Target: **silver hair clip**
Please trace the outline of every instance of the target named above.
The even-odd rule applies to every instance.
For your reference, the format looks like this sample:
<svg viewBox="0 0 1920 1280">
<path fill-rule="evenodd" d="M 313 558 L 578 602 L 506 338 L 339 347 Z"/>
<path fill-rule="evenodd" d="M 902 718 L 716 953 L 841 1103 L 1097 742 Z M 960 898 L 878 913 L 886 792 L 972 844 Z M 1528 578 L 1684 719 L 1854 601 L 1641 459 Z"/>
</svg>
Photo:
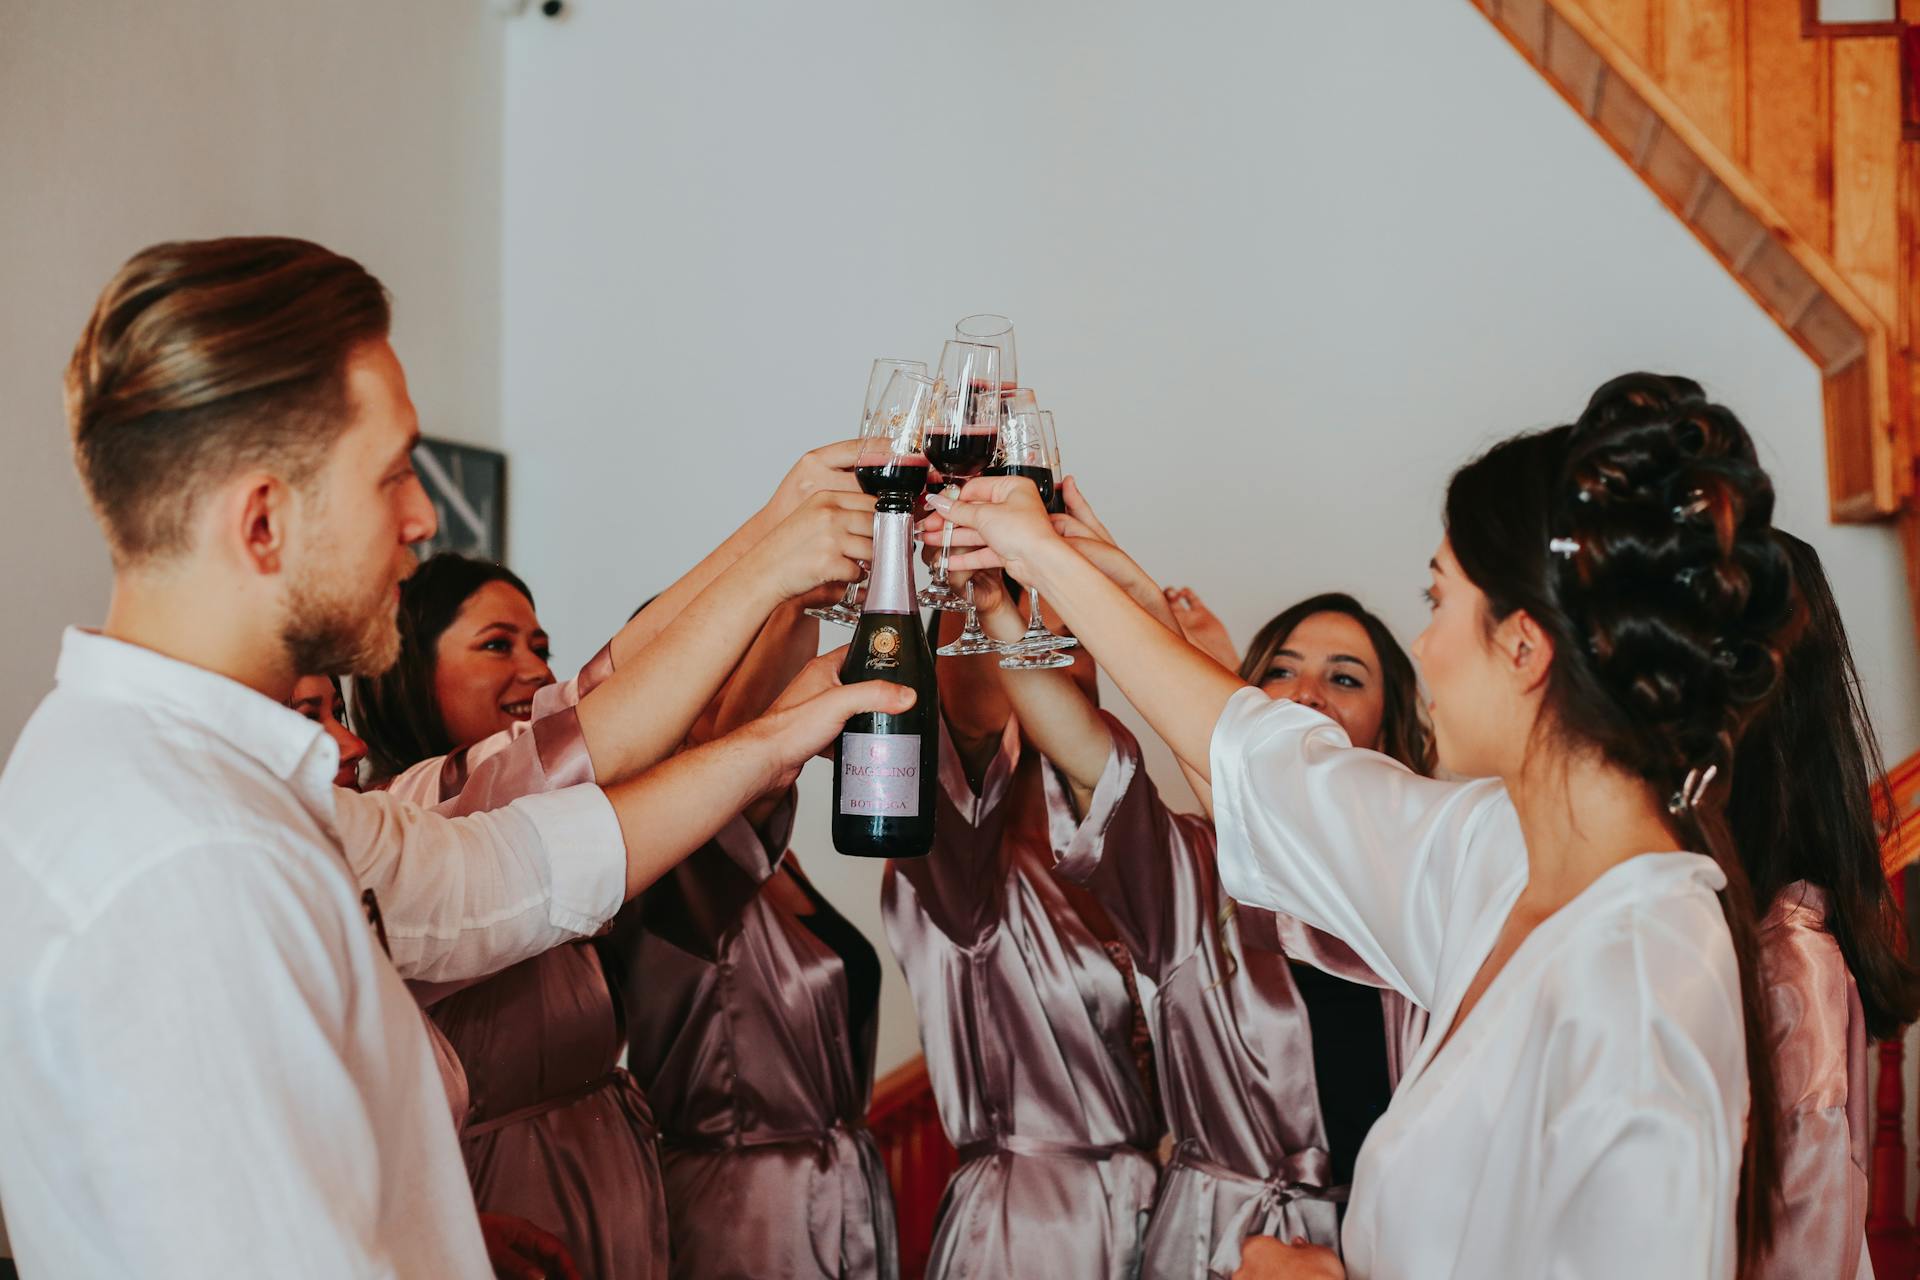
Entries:
<svg viewBox="0 0 1920 1280">
<path fill-rule="evenodd" d="M 1683 522 L 1708 510 L 1710 506 L 1709 498 L 1698 488 L 1689 491 L 1689 501 L 1683 505 L 1678 505 L 1672 508 L 1672 516 L 1675 522 Z"/>
<path fill-rule="evenodd" d="M 1549 539 L 1549 550 L 1551 554 L 1570 559 L 1581 551 L 1581 544 L 1574 538 L 1562 536 L 1556 536 Z"/>
<path fill-rule="evenodd" d="M 1667 806 L 1670 814 L 1677 817 L 1692 813 L 1717 775 L 1717 765 L 1710 765 L 1705 769 L 1694 768 L 1689 771 L 1679 790 L 1670 799 Z"/>
</svg>

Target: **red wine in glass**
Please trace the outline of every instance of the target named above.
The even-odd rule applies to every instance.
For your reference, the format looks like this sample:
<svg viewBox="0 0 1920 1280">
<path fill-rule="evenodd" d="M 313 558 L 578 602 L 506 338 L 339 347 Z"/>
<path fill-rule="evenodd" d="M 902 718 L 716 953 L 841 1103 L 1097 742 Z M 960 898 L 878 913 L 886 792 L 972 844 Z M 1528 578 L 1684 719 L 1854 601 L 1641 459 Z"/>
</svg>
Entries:
<svg viewBox="0 0 1920 1280">
<path fill-rule="evenodd" d="M 992 426 L 964 428 L 958 431 L 944 430 L 928 430 L 925 439 L 926 457 L 948 482 L 964 481 L 980 476 L 991 461 L 998 442 L 998 429 Z"/>
<path fill-rule="evenodd" d="M 1018 476 L 1029 479 L 1036 485 L 1043 503 L 1051 513 L 1055 511 L 1054 477 L 1050 467 L 1042 465 L 1013 464 L 994 467 L 988 474 Z"/>
<path fill-rule="evenodd" d="M 920 454 L 901 455 L 862 455 L 855 464 L 856 479 L 865 493 L 877 497 L 888 494 L 901 494 L 910 502 L 917 500 L 926 487 L 929 469 L 928 457 Z"/>
</svg>

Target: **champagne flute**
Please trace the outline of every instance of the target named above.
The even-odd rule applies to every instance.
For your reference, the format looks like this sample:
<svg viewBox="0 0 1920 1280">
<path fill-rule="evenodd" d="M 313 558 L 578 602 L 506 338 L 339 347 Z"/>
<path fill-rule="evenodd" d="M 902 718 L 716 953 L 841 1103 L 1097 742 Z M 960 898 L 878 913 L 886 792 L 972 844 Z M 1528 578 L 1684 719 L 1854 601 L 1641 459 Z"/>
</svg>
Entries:
<svg viewBox="0 0 1920 1280">
<path fill-rule="evenodd" d="M 1034 481 L 1049 512 L 1064 511 L 1061 485 L 1064 479 L 1051 411 L 1016 414 L 1017 427 L 1010 421 L 1001 436 L 1007 443 L 1000 473 L 1026 476 Z M 1062 650 L 1077 646 L 1077 639 L 1054 634 L 1042 622 L 1040 592 L 1028 586 L 1029 625 L 1025 634 L 1002 648 L 1006 655 L 998 665 L 1007 670 L 1044 670 L 1071 666 L 1074 659 Z"/>
<path fill-rule="evenodd" d="M 998 348 L 950 339 L 943 347 L 936 385 L 938 399 L 935 421 L 928 425 L 925 438 L 926 455 L 952 493 L 955 481 L 963 482 L 979 475 L 991 459 L 997 441 L 1001 410 Z M 968 608 L 947 581 L 951 526 L 944 531 L 941 554 L 930 584 L 919 593 L 919 604 L 945 611 L 958 611 Z"/>
<path fill-rule="evenodd" d="M 861 418 L 860 438 L 865 442 L 878 404 L 895 374 L 903 370 L 925 376 L 926 364 L 922 361 L 879 357 L 872 365 Z M 866 566 L 863 561 L 861 576 L 849 583 L 841 600 L 830 606 L 809 606 L 804 613 L 820 620 L 851 628 L 857 627 L 860 613 L 855 604 L 860 589 L 866 580 Z M 876 493 L 862 479 L 862 487 L 870 493 Z"/>
</svg>

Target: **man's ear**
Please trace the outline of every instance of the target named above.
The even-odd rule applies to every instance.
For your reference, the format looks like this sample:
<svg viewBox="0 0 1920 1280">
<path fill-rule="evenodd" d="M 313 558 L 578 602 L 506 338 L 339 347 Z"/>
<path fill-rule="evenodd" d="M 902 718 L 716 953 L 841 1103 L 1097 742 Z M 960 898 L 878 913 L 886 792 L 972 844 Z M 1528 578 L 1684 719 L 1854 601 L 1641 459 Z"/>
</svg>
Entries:
<svg viewBox="0 0 1920 1280">
<path fill-rule="evenodd" d="M 231 538 L 239 550 L 244 564 L 254 573 L 272 575 L 283 572 L 294 513 L 293 492 L 281 479 L 268 473 L 254 473 L 236 480 L 228 492 L 222 522 L 226 527 L 221 532 Z"/>
</svg>

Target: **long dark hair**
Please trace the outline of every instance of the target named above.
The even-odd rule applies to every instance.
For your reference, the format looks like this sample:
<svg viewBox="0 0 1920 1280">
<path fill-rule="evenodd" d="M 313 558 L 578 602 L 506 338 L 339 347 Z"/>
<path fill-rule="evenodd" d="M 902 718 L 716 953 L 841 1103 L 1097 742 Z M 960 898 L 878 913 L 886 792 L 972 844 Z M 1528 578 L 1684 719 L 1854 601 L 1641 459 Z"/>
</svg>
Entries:
<svg viewBox="0 0 1920 1280">
<path fill-rule="evenodd" d="M 438 640 L 466 603 L 482 587 L 497 580 L 510 584 L 533 604 L 533 597 L 523 580 L 502 565 L 444 551 L 427 559 L 402 585 L 398 621 L 401 643 L 397 662 L 379 677 L 355 679 L 351 706 L 354 732 L 366 742 L 372 779 L 389 779 L 420 761 L 451 752 L 457 744 L 452 742 L 434 693 Z"/>
<path fill-rule="evenodd" d="M 1780 1172 L 1769 1016 L 1758 966 L 1755 900 L 1724 815 L 1739 734 L 1772 694 L 1797 617 L 1787 556 L 1772 532 L 1773 490 L 1741 422 L 1688 379 L 1636 372 L 1603 384 L 1575 424 L 1509 438 L 1454 474 L 1445 503 L 1450 546 L 1465 575 L 1486 595 L 1488 627 L 1521 609 L 1551 638 L 1555 655 L 1547 678 L 1544 729 L 1650 782 L 1660 797 L 1676 796 L 1694 770 L 1717 769 L 1717 780 L 1693 803 L 1672 803 L 1671 825 L 1685 846 L 1711 855 L 1727 879 L 1721 900 L 1739 968 L 1751 1098 L 1739 1200 L 1741 1261 L 1760 1255 L 1771 1236 Z"/>
<path fill-rule="evenodd" d="M 1380 661 L 1384 704 L 1379 750 L 1425 776 L 1434 771 L 1434 745 L 1431 732 L 1421 713 L 1417 679 L 1411 660 L 1386 625 L 1348 593 L 1322 593 L 1296 603 L 1269 620 L 1252 638 L 1238 673 L 1249 684 L 1258 685 L 1287 639 L 1307 618 L 1330 612 L 1350 617 L 1364 629 Z"/>
<path fill-rule="evenodd" d="M 1889 826 L 1898 820 L 1838 607 L 1817 553 L 1801 539 L 1778 532 L 1790 560 L 1796 586 L 1807 610 L 1807 626 L 1786 654 L 1780 692 L 1742 738 L 1736 751 L 1736 782 L 1727 816 L 1762 912 L 1793 882 L 1806 881 L 1826 891 L 1826 925 L 1856 980 L 1869 1033 L 1876 1039 L 1892 1038 L 1920 1012 L 1920 975 L 1902 952 L 1902 925 L 1880 860 L 1884 830 L 1876 816 L 1878 806 Z"/>
</svg>

